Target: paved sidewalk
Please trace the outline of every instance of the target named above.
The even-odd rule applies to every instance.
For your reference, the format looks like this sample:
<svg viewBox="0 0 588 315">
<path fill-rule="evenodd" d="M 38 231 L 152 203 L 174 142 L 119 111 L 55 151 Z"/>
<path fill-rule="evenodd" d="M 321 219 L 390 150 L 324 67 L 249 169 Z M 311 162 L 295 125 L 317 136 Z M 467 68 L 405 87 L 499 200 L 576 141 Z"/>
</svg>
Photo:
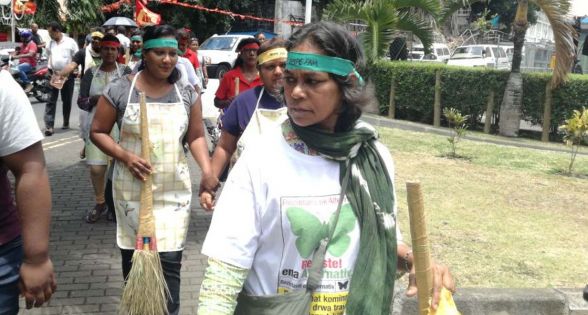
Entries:
<svg viewBox="0 0 588 315">
<path fill-rule="evenodd" d="M 50 252 L 55 268 L 58 288 L 48 305 L 34 310 L 24 310 L 22 297 L 20 314 L 100 314 L 104 315 L 116 314 L 121 295 L 122 277 L 120 253 L 116 244 L 116 231 L 115 224 L 103 218 L 95 224 L 87 224 L 83 218 L 87 210 L 93 206 L 93 195 L 89 179 L 89 171 L 83 161 L 65 168 L 49 168 L 49 172 L 53 198 L 52 227 L 51 231 Z M 193 201 L 191 221 L 186 249 L 184 253 L 181 277 L 181 314 L 196 314 L 198 292 L 206 264 L 206 257 L 199 253 L 210 222 L 211 215 L 198 208 L 198 201 Z M 197 191 L 200 178 L 199 170 L 192 161 L 191 169 L 192 175 L 193 191 Z"/>
</svg>

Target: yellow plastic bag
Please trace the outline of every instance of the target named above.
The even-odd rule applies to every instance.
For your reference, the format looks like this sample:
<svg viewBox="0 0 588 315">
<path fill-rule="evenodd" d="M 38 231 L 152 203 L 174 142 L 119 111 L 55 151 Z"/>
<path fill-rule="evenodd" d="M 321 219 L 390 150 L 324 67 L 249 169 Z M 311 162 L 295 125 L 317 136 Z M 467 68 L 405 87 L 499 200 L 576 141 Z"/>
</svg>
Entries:
<svg viewBox="0 0 588 315">
<path fill-rule="evenodd" d="M 440 298 L 437 310 L 429 309 L 429 315 L 461 315 L 457 308 L 453 299 L 450 291 L 443 287 L 440 293 Z"/>
</svg>

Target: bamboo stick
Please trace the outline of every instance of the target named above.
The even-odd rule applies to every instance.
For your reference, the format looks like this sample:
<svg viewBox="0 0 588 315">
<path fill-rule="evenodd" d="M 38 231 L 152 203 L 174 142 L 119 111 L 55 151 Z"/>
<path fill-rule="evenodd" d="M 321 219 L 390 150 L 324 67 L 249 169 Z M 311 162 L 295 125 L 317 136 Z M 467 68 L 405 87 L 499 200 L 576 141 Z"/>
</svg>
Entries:
<svg viewBox="0 0 588 315">
<path fill-rule="evenodd" d="M 430 300 L 433 283 L 433 279 L 431 261 L 428 237 L 426 226 L 426 217 L 424 211 L 423 199 L 420 182 L 406 182 L 411 234 L 416 279 L 418 289 L 417 293 L 419 313 L 421 315 L 425 315 L 429 314 Z"/>
</svg>

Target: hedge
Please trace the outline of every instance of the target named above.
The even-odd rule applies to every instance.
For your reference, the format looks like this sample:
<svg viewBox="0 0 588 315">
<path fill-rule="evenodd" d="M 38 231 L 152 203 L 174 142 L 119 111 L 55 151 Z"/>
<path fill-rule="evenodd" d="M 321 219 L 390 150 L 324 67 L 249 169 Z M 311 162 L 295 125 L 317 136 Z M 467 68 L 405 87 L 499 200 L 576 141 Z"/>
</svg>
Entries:
<svg viewBox="0 0 588 315">
<path fill-rule="evenodd" d="M 368 77 L 374 83 L 380 107 L 380 114 L 387 114 L 392 80 L 396 81 L 396 105 L 395 118 L 426 123 L 433 123 L 433 109 L 435 90 L 435 75 L 436 71 L 441 71 L 441 107 L 455 107 L 464 115 L 470 115 L 473 123 L 479 123 L 482 116 L 486 110 L 487 102 L 490 91 L 495 91 L 495 105 L 493 114 L 498 115 L 506 83 L 509 75 L 509 71 L 477 68 L 456 67 L 438 63 L 426 63 L 381 61 L 370 67 Z M 562 123 L 571 113 L 575 109 L 580 109 L 584 106 L 588 107 L 588 76 L 578 75 L 570 75 L 570 80 L 553 92 L 553 107 L 551 124 L 552 128 Z M 534 123 L 541 123 L 543 118 L 543 110 L 545 87 L 551 76 L 549 73 L 523 73 L 523 116 Z"/>
</svg>

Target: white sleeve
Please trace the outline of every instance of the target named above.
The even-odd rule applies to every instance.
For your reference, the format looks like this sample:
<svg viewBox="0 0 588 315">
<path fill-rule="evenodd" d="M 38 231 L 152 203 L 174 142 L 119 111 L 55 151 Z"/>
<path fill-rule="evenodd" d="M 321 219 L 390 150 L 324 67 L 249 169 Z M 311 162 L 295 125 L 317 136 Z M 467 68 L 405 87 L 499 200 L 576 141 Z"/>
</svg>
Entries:
<svg viewBox="0 0 588 315">
<path fill-rule="evenodd" d="M 77 53 L 79 49 L 76 41 L 72 38 L 71 40 L 72 44 L 71 43 L 72 52 L 71 56 L 73 59 L 73 56 Z"/>
<path fill-rule="evenodd" d="M 393 159 L 387 147 L 378 141 L 376 141 L 376 147 L 380 155 L 384 161 L 391 181 L 393 185 L 392 195 L 391 196 L 394 201 L 394 216 L 397 220 L 396 225 L 396 234 L 397 242 L 402 242 L 403 238 L 402 234 L 400 230 L 400 225 L 398 221 L 398 201 L 396 192 L 395 173 L 395 168 Z"/>
<path fill-rule="evenodd" d="M 261 233 L 260 218 L 260 210 L 255 197 L 255 188 L 253 183 L 258 182 L 251 176 L 249 159 L 246 150 L 231 171 L 215 208 L 211 224 L 202 248 L 202 253 L 210 257 L 241 268 L 250 269 L 258 246 L 259 237 Z"/>
<path fill-rule="evenodd" d="M 192 86 L 196 86 L 195 85 L 199 87 L 199 89 L 202 89 L 202 83 L 198 76 L 197 76 L 193 66 L 191 62 L 187 59 L 182 59 L 182 64 L 184 67 L 186 71 L 188 81 Z"/>
<path fill-rule="evenodd" d="M 3 70 L 0 73 L 0 86 L 3 86 L 0 90 L 0 158 L 23 150 L 43 139 L 42 135 L 33 110 L 27 96 L 18 84 L 7 71 Z"/>
</svg>

